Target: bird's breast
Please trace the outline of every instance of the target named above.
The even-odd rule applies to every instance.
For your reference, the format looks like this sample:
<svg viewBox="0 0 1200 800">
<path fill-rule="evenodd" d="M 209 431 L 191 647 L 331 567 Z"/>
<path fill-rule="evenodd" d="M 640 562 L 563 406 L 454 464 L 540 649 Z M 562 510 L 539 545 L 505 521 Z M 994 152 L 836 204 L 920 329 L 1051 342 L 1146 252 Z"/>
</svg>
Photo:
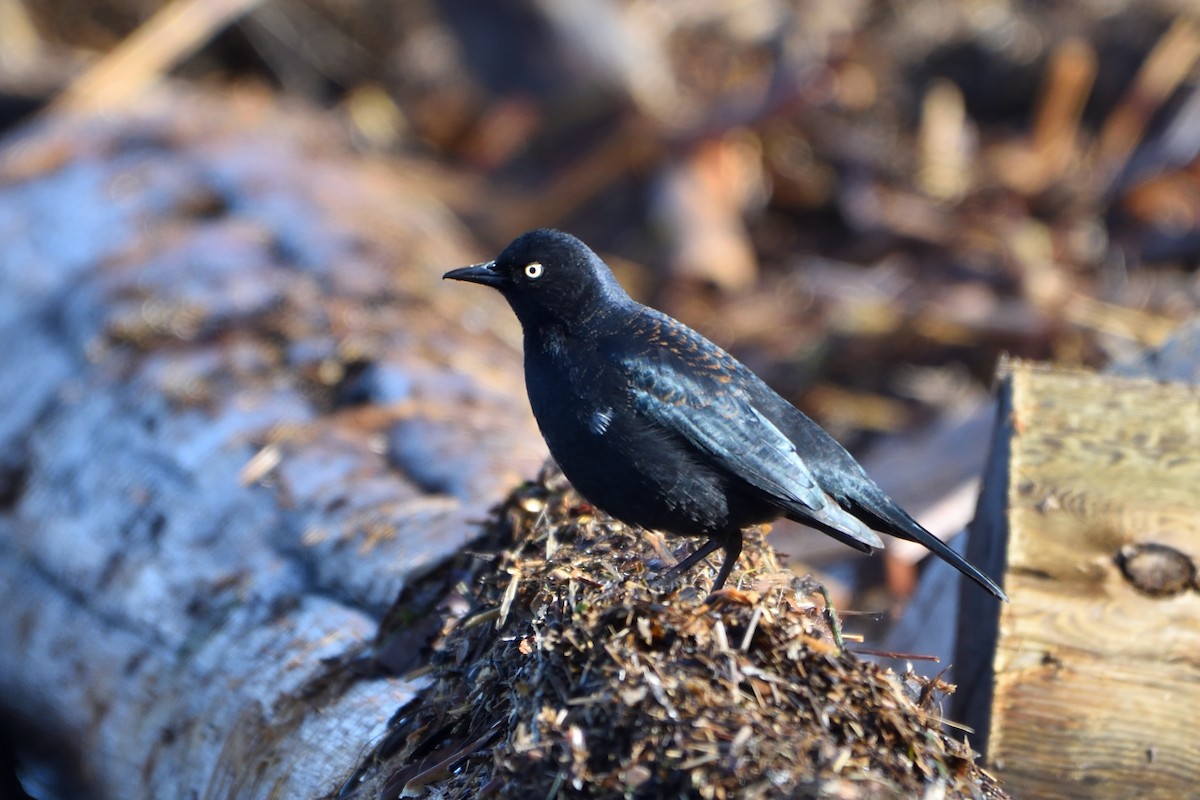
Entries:
<svg viewBox="0 0 1200 800">
<path fill-rule="evenodd" d="M 525 364 L 526 385 L 532 410 L 552 453 L 562 463 L 561 454 L 568 449 L 595 447 L 595 440 L 607 436 L 624 409 L 624 394 L 605 363 L 595 352 L 552 330 L 535 344 L 527 342 Z"/>
<path fill-rule="evenodd" d="M 532 410 L 553 457 L 576 489 L 593 504 L 625 522 L 687 535 L 704 535 L 729 525 L 731 511 L 726 476 L 710 467 L 685 438 L 636 410 L 628 378 L 615 363 L 562 337 L 553 343 L 526 350 L 526 381 Z"/>
</svg>

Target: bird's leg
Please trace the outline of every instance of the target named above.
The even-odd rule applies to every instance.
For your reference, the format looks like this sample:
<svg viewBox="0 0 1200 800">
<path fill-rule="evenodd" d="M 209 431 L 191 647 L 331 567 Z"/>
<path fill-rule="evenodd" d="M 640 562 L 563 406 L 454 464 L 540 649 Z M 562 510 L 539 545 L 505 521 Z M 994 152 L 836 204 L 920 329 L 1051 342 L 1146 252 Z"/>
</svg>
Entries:
<svg viewBox="0 0 1200 800">
<path fill-rule="evenodd" d="M 662 587 L 667 587 L 673 584 L 681 575 L 710 554 L 722 546 L 722 542 L 715 538 L 710 538 L 700 547 L 683 560 L 660 575 L 654 582 Z"/>
<path fill-rule="evenodd" d="M 717 550 L 723 548 L 725 552 L 725 557 L 713 585 L 712 591 L 715 592 L 722 588 L 738 558 L 742 549 L 742 535 L 739 528 L 722 536 L 712 536 L 700 547 L 681 562 L 670 569 L 662 577 L 662 583 L 669 584 L 700 561 Z"/>
<path fill-rule="evenodd" d="M 720 567 L 712 588 L 712 592 L 717 592 L 723 587 L 732 569 L 736 563 L 740 555 L 743 543 L 741 529 L 735 529 L 727 535 L 723 545 L 725 553 L 724 561 Z"/>
</svg>

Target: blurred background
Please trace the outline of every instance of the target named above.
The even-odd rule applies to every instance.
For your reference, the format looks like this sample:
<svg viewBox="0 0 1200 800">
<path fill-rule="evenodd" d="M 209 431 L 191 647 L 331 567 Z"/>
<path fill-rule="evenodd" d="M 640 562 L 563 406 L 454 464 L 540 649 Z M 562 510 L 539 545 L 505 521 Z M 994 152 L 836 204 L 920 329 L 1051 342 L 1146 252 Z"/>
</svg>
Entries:
<svg viewBox="0 0 1200 800">
<path fill-rule="evenodd" d="M 728 348 L 864 459 L 879 480 L 933 530 L 951 536 L 969 519 L 990 430 L 989 384 L 1002 354 L 1100 368 L 1157 346 L 1200 305 L 1200 98 L 1196 83 L 1200 28 L 1187 3 L 1113 0 L 1058 2 L 907 0 L 660 0 L 403 0 L 0 0 L 0 127 L 10 132 L 49 110 L 95 110 L 133 103 L 146 86 L 168 79 L 324 110 L 368 157 L 399 158 L 462 223 L 483 259 L 528 227 L 557 226 L 579 235 L 605 257 L 636 296 L 679 317 Z M 852 589 L 885 584 L 891 596 L 912 592 L 918 553 L 899 547 L 865 573 L 837 543 L 780 529 L 773 543 Z"/>
</svg>

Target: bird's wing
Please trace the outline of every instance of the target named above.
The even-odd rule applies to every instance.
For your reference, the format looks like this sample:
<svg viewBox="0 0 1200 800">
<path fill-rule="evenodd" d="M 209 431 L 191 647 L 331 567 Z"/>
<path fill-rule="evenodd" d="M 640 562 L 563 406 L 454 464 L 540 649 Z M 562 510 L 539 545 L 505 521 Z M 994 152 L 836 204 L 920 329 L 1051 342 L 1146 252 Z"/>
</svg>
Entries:
<svg viewBox="0 0 1200 800">
<path fill-rule="evenodd" d="M 715 465 L 754 487 L 784 512 L 809 521 L 848 544 L 866 552 L 883 544 L 872 530 L 839 506 L 822 488 L 789 439 L 752 404 L 738 382 L 758 379 L 722 353 L 705 353 L 698 358 L 705 363 L 695 370 L 689 360 L 682 364 L 641 356 L 624 360 L 622 367 L 629 380 L 633 407 L 655 423 L 682 436 L 712 459 Z"/>
<path fill-rule="evenodd" d="M 811 420 L 762 383 L 747 383 L 749 401 L 777 423 L 784 435 L 810 457 L 814 477 L 839 505 L 875 529 L 894 536 L 921 544 L 998 598 L 1007 599 L 1005 594 L 994 581 L 921 525 L 879 487 L 845 449 Z"/>
</svg>

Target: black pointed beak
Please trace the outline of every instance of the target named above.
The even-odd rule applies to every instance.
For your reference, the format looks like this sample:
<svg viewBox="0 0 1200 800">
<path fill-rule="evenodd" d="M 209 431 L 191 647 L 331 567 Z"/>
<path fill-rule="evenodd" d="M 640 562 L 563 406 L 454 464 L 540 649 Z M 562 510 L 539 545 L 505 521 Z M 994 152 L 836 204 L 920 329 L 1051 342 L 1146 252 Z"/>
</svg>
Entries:
<svg viewBox="0 0 1200 800">
<path fill-rule="evenodd" d="M 505 276 L 496 269 L 495 261 L 488 262 L 455 269 L 445 273 L 442 278 L 470 282 L 492 286 L 501 286 L 505 281 Z"/>
</svg>

